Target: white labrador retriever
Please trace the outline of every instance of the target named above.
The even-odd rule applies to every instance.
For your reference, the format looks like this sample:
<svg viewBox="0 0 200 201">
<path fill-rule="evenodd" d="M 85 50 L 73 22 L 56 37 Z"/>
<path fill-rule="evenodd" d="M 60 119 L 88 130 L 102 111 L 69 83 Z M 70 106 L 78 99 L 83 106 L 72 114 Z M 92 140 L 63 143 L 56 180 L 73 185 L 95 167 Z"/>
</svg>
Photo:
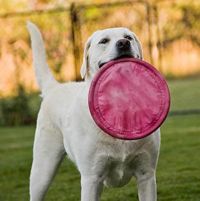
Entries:
<svg viewBox="0 0 200 201">
<path fill-rule="evenodd" d="M 142 53 L 140 44 L 135 34 L 125 28 L 114 28 L 102 30 L 95 32 L 88 40 L 85 47 L 83 63 L 81 70 L 81 74 L 85 81 L 78 83 L 73 82 L 64 84 L 58 83 L 53 77 L 46 62 L 44 44 L 40 32 L 36 26 L 29 22 L 28 27 L 31 37 L 34 64 L 37 80 L 42 93 L 43 100 L 39 111 L 35 136 L 33 155 L 33 160 L 30 179 L 30 201 L 42 201 L 59 164 L 67 153 L 68 157 L 75 163 L 81 175 L 81 201 L 99 201 L 103 185 L 117 187 L 122 186 L 128 183 L 132 176 L 136 177 L 138 189 L 139 201 L 156 201 L 157 197 L 155 172 L 159 153 L 160 141 L 160 133 L 159 129 L 151 135 L 142 139 L 130 141 L 116 139 L 103 132 L 94 122 L 90 114 L 87 102 L 88 91 L 91 79 L 103 64 L 111 60 L 122 57 L 136 57 L 142 59 Z"/>
</svg>

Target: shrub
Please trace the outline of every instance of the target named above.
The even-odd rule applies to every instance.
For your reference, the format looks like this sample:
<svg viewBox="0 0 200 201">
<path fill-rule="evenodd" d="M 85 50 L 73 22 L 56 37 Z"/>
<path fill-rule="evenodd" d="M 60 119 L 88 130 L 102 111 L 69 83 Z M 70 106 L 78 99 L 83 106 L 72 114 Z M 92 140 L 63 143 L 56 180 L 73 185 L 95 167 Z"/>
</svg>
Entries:
<svg viewBox="0 0 200 201">
<path fill-rule="evenodd" d="M 33 124 L 36 121 L 38 109 L 39 109 L 39 104 L 40 100 L 39 99 L 38 94 L 31 95 L 31 96 L 26 93 L 23 87 L 20 86 L 18 90 L 18 95 L 10 98 L 1 99 L 0 102 L 0 125 L 5 126 L 27 125 Z"/>
</svg>

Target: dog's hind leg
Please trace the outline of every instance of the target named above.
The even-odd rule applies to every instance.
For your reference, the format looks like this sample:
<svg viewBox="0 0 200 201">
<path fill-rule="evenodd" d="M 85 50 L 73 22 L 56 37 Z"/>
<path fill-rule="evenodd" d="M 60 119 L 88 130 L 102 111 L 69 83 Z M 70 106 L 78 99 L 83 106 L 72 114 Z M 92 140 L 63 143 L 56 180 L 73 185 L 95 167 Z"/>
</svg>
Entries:
<svg viewBox="0 0 200 201">
<path fill-rule="evenodd" d="M 52 124 L 47 122 L 49 121 L 41 122 L 44 124 L 41 124 L 40 124 L 39 120 L 38 123 L 36 131 L 33 154 L 33 160 L 30 179 L 30 200 L 33 201 L 42 201 L 54 176 L 56 170 L 58 166 L 62 160 L 65 152 L 64 149 L 62 136 L 57 129 L 53 128 Z"/>
</svg>

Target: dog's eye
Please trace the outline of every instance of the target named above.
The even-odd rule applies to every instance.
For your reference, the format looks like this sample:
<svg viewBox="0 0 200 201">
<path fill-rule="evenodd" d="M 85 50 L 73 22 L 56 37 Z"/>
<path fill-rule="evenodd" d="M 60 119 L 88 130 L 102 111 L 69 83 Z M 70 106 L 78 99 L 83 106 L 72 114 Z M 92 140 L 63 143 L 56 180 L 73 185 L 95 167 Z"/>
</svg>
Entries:
<svg viewBox="0 0 200 201">
<path fill-rule="evenodd" d="M 108 38 L 104 38 L 98 42 L 100 43 L 98 44 L 105 44 L 109 42 L 110 40 Z"/>
<path fill-rule="evenodd" d="M 132 38 L 130 35 L 126 35 L 123 37 L 129 40 L 133 40 L 133 36 Z"/>
</svg>

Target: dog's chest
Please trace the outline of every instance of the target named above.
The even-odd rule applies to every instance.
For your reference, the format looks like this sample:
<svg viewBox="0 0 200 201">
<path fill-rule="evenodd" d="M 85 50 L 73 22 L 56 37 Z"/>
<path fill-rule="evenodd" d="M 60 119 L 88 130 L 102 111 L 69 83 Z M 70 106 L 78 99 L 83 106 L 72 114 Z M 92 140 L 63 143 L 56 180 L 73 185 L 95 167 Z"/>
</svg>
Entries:
<svg viewBox="0 0 200 201">
<path fill-rule="evenodd" d="M 101 152 L 99 149 L 101 156 L 102 157 L 97 159 L 101 161 L 101 162 L 97 164 L 99 166 L 100 164 L 104 164 L 104 169 L 103 171 L 105 175 L 104 184 L 107 186 L 118 187 L 123 186 L 128 183 L 140 164 L 140 159 L 144 159 L 143 155 L 145 155 L 142 150 L 138 149 L 141 145 L 140 141 L 136 143 L 134 142 L 124 142 L 117 140 L 115 140 L 111 143 L 107 142 L 103 142 L 100 146 L 101 146 Z M 149 160 L 145 157 L 148 160 L 143 160 L 145 161 Z M 142 151 L 142 155 L 141 153 L 140 151 Z M 137 156 L 140 155 L 140 157 Z"/>
<path fill-rule="evenodd" d="M 109 164 L 106 169 L 107 172 L 106 177 L 104 181 L 104 183 L 106 186 L 110 186 L 117 187 L 123 186 L 128 183 L 131 178 L 133 175 L 134 164 L 133 161 L 124 160 L 126 161 L 121 160 L 117 160 L 111 159 L 110 163 Z"/>
</svg>

